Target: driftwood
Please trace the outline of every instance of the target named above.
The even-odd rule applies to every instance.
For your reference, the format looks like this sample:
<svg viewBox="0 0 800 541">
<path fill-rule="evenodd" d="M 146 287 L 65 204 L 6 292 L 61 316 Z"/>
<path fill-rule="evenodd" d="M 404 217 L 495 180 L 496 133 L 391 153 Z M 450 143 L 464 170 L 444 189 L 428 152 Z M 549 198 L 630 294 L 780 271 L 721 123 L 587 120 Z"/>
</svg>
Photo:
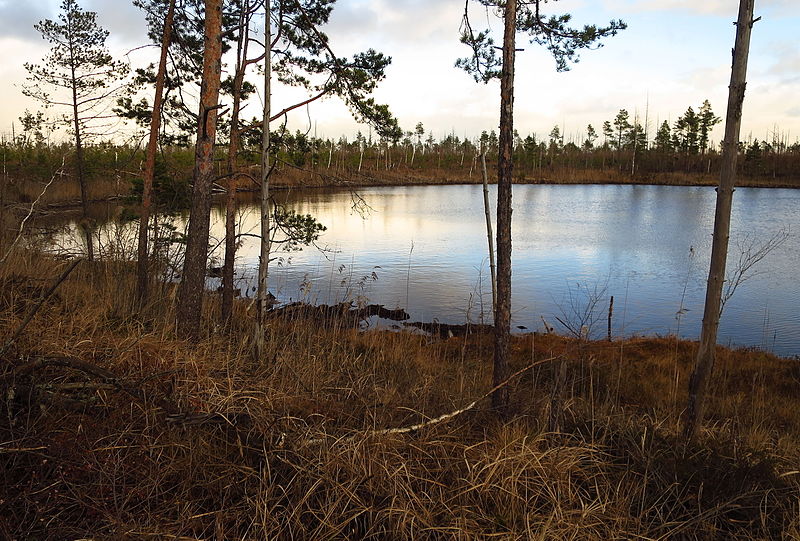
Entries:
<svg viewBox="0 0 800 541">
<path fill-rule="evenodd" d="M 489 333 L 493 331 L 493 326 L 485 324 L 448 324 L 435 322 L 419 322 L 403 323 L 407 327 L 412 327 L 420 329 L 433 335 L 437 335 L 443 338 L 460 337 L 476 334 Z"/>
<path fill-rule="evenodd" d="M 341 325 L 357 328 L 364 321 L 373 316 L 392 321 L 405 322 L 411 317 L 404 309 L 387 309 L 384 305 L 372 304 L 362 307 L 355 307 L 351 301 L 332 305 L 314 305 L 303 302 L 295 302 L 269 310 L 269 318 L 305 319 L 327 324 L 335 323 Z M 412 327 L 443 338 L 472 335 L 492 332 L 493 326 L 485 324 L 450 324 L 434 322 L 418 322 L 402 323 L 406 327 Z"/>
<path fill-rule="evenodd" d="M 354 327 L 358 327 L 362 321 L 374 316 L 394 321 L 403 321 L 410 319 L 410 315 L 402 309 L 387 309 L 384 305 L 373 304 L 362 307 L 354 307 L 352 301 L 333 305 L 313 305 L 306 303 L 296 302 L 284 306 L 272 309 L 269 313 L 269 318 L 288 318 L 309 319 L 317 321 L 330 323 L 334 322 Z"/>
<path fill-rule="evenodd" d="M 553 361 L 561 358 L 561 356 L 555 356 L 544 359 L 536 360 L 517 371 L 495 386 L 490 390 L 460 409 L 446 413 L 423 422 L 402 427 L 371 430 L 356 433 L 348 437 L 340 438 L 336 441 L 340 443 L 347 440 L 351 441 L 361 438 L 389 435 L 400 435 L 413 433 L 426 428 L 449 421 L 473 409 L 482 401 L 489 397 L 497 391 L 504 388 L 519 376 L 537 366 L 549 363 Z M 323 438 L 316 438 L 302 442 L 303 445 L 320 445 L 327 440 Z"/>
</svg>

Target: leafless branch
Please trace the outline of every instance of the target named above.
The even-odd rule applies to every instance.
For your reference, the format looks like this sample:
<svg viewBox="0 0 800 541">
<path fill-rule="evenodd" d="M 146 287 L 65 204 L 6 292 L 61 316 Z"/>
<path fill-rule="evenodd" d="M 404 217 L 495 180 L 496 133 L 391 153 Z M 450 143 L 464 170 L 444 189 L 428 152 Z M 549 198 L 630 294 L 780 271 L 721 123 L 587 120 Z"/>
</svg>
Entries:
<svg viewBox="0 0 800 541">
<path fill-rule="evenodd" d="M 27 214 L 20 223 L 16 237 L 6 252 L 0 260 L 0 264 L 4 264 L 19 241 L 22 237 L 25 225 L 32 215 L 36 206 L 56 178 L 62 175 L 65 167 L 65 162 L 66 158 L 62 156 L 62 163 L 60 167 L 53 175 L 43 188 L 41 192 L 33 202 L 30 207 Z"/>
<path fill-rule="evenodd" d="M 732 297 L 739 286 L 748 279 L 760 273 L 753 268 L 771 253 L 787 241 L 790 236 L 788 228 L 782 228 L 763 242 L 758 242 L 752 234 L 747 234 L 736 241 L 739 256 L 736 264 L 726 279 L 720 306 L 720 317 L 726 304 Z"/>
</svg>

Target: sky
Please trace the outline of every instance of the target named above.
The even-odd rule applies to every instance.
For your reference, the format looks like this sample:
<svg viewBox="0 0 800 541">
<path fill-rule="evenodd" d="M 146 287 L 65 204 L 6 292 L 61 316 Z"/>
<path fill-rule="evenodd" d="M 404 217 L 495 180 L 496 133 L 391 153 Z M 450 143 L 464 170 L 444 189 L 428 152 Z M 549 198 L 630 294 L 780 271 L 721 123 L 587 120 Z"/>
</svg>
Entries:
<svg viewBox="0 0 800 541">
<path fill-rule="evenodd" d="M 569 72 L 558 73 L 548 52 L 519 35 L 516 78 L 515 127 L 523 137 L 532 133 L 544 138 L 558 124 L 567 140 L 581 141 L 590 122 L 597 130 L 623 108 L 647 123 L 651 137 L 660 121 L 673 121 L 691 106 L 696 110 L 707 98 L 718 116 L 724 117 L 738 4 L 735 0 L 562 0 L 547 3 L 548 13 L 572 13 L 574 24 L 603 24 L 614 18 L 626 21 L 628 29 L 604 41 L 602 49 L 583 51 Z M 499 116 L 499 82 L 479 83 L 453 65 L 457 58 L 469 55 L 469 48 L 459 43 L 459 29 L 465 5 L 463 0 L 338 0 L 327 29 L 333 49 L 340 57 L 373 47 L 394 59 L 375 95 L 378 101 L 388 103 L 404 130 L 413 130 L 419 121 L 437 138 L 449 133 L 470 137 L 497 128 Z M 771 139 L 775 133 L 793 143 L 800 138 L 800 50 L 796 36 L 800 23 L 800 3 L 796 0 L 756 0 L 756 15 L 762 17 L 753 30 L 741 139 Z M 40 106 L 22 95 L 21 87 L 25 80 L 24 62 L 39 62 L 49 48 L 32 26 L 41 19 L 58 17 L 58 0 L 0 0 L 0 101 L 0 132 L 6 134 L 26 108 L 35 111 Z M 108 47 L 118 58 L 146 43 L 144 16 L 127 0 L 81 0 L 83 9 L 97 12 L 99 23 L 111 32 Z M 296 111 L 289 120 L 289 128 L 315 132 L 322 137 L 352 136 L 359 130 L 366 134 L 370 128 L 354 124 L 346 107 L 333 97 Z M 503 38 L 501 21 L 471 0 L 473 28 L 491 28 L 498 42 Z M 303 98 L 297 90 L 277 87 L 274 94 L 274 111 Z M 135 67 L 155 58 L 155 49 L 138 49 L 126 55 Z M 715 140 L 722 139 L 722 123 L 711 136 Z"/>
</svg>

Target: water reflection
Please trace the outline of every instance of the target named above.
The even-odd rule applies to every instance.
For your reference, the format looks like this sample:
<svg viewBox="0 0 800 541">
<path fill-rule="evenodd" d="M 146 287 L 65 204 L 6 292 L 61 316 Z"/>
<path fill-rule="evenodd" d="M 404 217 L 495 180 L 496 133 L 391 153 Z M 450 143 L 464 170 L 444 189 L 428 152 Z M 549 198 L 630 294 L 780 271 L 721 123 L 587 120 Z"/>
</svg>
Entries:
<svg viewBox="0 0 800 541">
<path fill-rule="evenodd" d="M 605 286 L 605 294 L 598 305 L 604 316 L 610 294 L 615 296 L 615 334 L 678 334 L 695 339 L 699 331 L 711 243 L 715 198 L 714 188 L 651 186 L 514 186 L 513 255 L 513 324 L 539 329 L 542 315 L 553 326 L 569 307 L 571 297 L 586 287 Z M 277 193 L 282 203 L 302 214 L 311 214 L 328 228 L 315 247 L 283 255 L 271 268 L 271 288 L 281 301 L 303 299 L 325 303 L 357 298 L 409 310 L 416 319 L 458 323 L 491 318 L 485 226 L 480 185 L 370 188 L 358 191 L 371 208 L 359 214 L 350 191 L 329 189 Z M 782 227 L 788 227 L 792 236 L 757 267 L 755 275 L 743 284 L 726 308 L 720 328 L 720 342 L 761 347 L 787 355 L 800 354 L 800 329 L 796 314 L 800 293 L 795 271 L 798 265 L 797 213 L 800 192 L 789 190 L 738 189 L 734 201 L 731 240 L 731 259 L 738 257 L 737 241 L 749 236 L 761 243 Z M 244 237 L 238 256 L 237 277 L 243 291 L 252 291 L 258 254 L 257 239 Z M 258 213 L 254 204 L 241 204 L 239 224 L 243 232 L 258 233 Z M 223 238 L 223 211 L 217 209 L 212 217 L 212 236 Z"/>
</svg>

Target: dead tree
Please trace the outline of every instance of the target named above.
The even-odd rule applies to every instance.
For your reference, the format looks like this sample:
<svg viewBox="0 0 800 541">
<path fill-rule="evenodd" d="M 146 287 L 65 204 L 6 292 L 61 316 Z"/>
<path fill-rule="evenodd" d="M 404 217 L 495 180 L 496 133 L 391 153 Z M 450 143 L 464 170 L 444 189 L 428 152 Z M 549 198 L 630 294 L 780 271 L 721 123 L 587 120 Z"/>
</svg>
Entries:
<svg viewBox="0 0 800 541">
<path fill-rule="evenodd" d="M 751 33 L 754 22 L 754 0 L 740 0 L 736 37 L 731 75 L 720 181 L 718 185 L 712 249 L 700 343 L 694 368 L 689 384 L 689 395 L 684 426 L 684 437 L 688 442 L 695 438 L 703 418 L 705 393 L 709 377 L 713 369 L 728 251 L 731 212 L 736 173 L 736 168 L 742 112 L 746 86 L 746 75 Z"/>
</svg>

